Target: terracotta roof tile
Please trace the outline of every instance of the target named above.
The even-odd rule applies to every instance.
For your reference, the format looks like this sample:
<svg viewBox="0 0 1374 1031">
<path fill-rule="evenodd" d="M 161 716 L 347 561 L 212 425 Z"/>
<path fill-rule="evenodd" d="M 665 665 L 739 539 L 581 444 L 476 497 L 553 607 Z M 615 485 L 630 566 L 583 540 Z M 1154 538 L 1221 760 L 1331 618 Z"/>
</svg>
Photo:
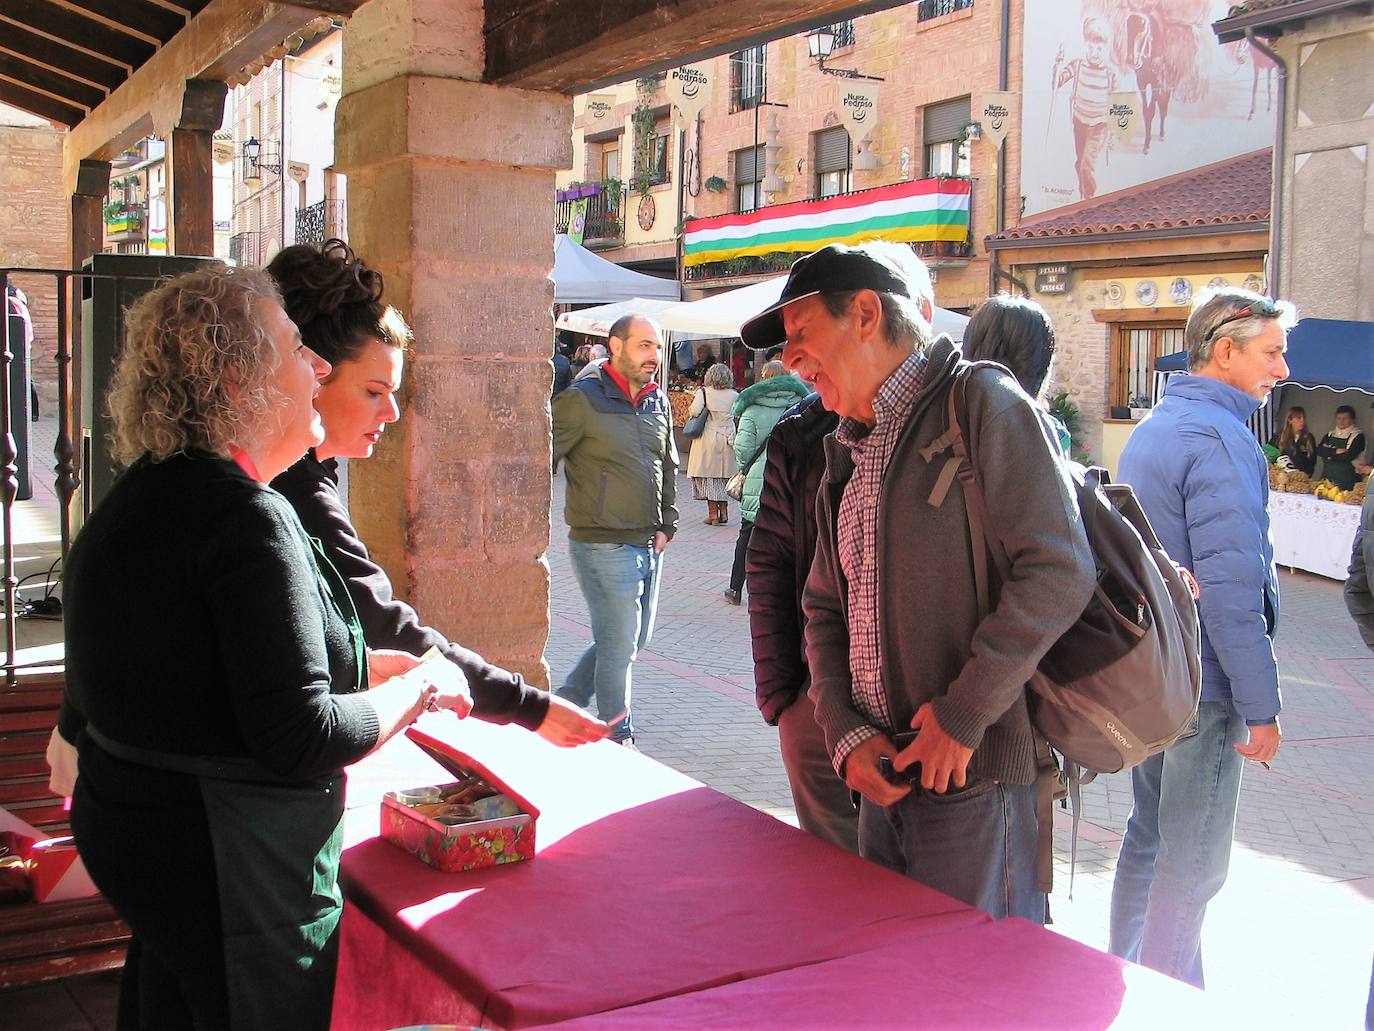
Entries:
<svg viewBox="0 0 1374 1031">
<path fill-rule="evenodd" d="M 1272 162 L 1271 150 L 1267 148 L 1169 177 L 1144 183 L 1118 192 L 1059 209 L 988 238 L 997 241 L 1086 236 L 1099 233 L 1140 232 L 1213 225 L 1218 226 L 1268 221 L 1271 204 Z"/>
</svg>

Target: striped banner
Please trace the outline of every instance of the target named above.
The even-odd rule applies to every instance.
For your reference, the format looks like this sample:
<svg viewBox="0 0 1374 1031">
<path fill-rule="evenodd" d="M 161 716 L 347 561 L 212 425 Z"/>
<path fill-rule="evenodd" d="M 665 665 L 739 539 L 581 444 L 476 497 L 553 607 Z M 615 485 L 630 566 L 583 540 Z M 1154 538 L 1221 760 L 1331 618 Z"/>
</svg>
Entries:
<svg viewBox="0 0 1374 1031">
<path fill-rule="evenodd" d="M 854 244 L 875 240 L 902 242 L 952 241 L 961 242 L 968 240 L 971 180 L 955 178 L 916 180 L 816 201 L 802 201 L 763 208 L 746 214 L 733 214 L 689 221 L 685 227 L 684 264 L 688 266 L 777 252 L 808 253 L 830 243 Z"/>
</svg>

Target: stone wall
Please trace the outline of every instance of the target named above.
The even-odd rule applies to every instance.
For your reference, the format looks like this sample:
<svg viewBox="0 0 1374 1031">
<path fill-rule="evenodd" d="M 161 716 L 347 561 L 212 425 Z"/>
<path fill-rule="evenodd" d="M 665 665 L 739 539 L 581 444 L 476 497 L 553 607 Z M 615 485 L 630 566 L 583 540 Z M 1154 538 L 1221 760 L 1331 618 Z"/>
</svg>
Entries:
<svg viewBox="0 0 1374 1031">
<path fill-rule="evenodd" d="M 69 268 L 69 212 L 61 189 L 64 130 L 56 129 L 43 120 L 0 104 L 0 209 L 0 267 Z M 43 414 L 53 413 L 57 395 L 55 351 L 57 337 L 55 280 L 50 276 L 15 276 L 15 283 L 28 295 L 35 334 L 32 372 Z"/>
<path fill-rule="evenodd" d="M 1046 393 L 1047 398 L 1066 391 L 1081 413 L 1081 443 L 1092 457 L 1100 457 L 1102 450 L 1102 418 L 1107 409 L 1107 394 L 1110 378 L 1108 368 L 1111 348 L 1109 326 L 1094 319 L 1091 312 L 1091 303 L 1073 292 L 1063 295 L 1032 295 L 1048 312 L 1054 325 L 1056 337 L 1056 357 Z M 1017 269 L 1018 274 L 1034 273 L 1027 268 Z"/>
<path fill-rule="evenodd" d="M 1296 302 L 1303 316 L 1374 321 L 1374 164 L 1370 150 L 1374 140 L 1374 17 L 1341 15 L 1315 21 L 1300 31 L 1283 35 L 1274 46 L 1289 66 L 1288 148 L 1283 173 L 1284 230 L 1281 251 L 1281 292 Z"/>
</svg>

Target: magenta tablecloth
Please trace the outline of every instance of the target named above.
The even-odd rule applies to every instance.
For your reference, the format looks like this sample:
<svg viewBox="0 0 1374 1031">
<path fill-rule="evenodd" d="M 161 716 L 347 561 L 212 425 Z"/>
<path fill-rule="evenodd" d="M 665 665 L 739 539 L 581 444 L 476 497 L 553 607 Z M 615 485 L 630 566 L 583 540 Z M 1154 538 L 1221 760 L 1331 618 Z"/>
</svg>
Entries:
<svg viewBox="0 0 1374 1031">
<path fill-rule="evenodd" d="M 1004 1029 L 1044 1028 L 1048 1031 L 1082 1031 L 1105 1028 L 1171 1031 L 1187 1028 L 1265 1026 L 1239 1018 L 1232 1000 L 1212 999 L 1185 984 L 1105 954 L 1024 921 L 1012 919 L 891 943 L 878 950 L 559 1024 L 559 1028 L 605 1031 L 688 1031 L 748 1028 L 752 1031 L 811 1028 Z"/>
<path fill-rule="evenodd" d="M 535 860 L 463 874 L 440 874 L 378 837 L 377 799 L 389 788 L 432 783 L 443 775 L 411 742 L 399 738 L 350 771 L 347 843 L 341 878 L 354 913 L 345 918 L 334 1027 L 351 1029 L 462 1021 L 509 1028 L 552 1022 L 690 992 L 988 922 L 986 914 L 834 848 L 639 755 L 608 743 L 560 751 L 527 732 L 439 715 L 424 718 L 423 729 L 480 759 L 541 810 Z"/>
</svg>

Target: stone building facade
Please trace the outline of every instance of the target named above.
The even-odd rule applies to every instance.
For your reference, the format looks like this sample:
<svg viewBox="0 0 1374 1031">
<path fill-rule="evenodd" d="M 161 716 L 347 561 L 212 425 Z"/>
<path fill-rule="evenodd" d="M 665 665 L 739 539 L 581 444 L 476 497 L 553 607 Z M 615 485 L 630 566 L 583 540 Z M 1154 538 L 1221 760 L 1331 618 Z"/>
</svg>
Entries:
<svg viewBox="0 0 1374 1031">
<path fill-rule="evenodd" d="M 844 77 L 823 73 L 809 53 L 806 35 L 793 35 L 712 60 L 713 95 L 697 126 L 688 127 L 682 209 L 686 217 L 712 216 L 740 210 L 741 202 L 773 205 L 870 188 L 950 171 L 972 177 L 970 244 L 965 249 L 922 245 L 936 276 L 937 302 L 947 308 L 971 308 L 989 293 L 990 270 L 982 238 L 1003 228 L 998 221 L 998 148 L 988 138 L 965 142 L 970 107 L 981 92 L 1000 88 L 1002 3 L 981 1 L 940 5 L 913 3 L 835 25 L 837 38 L 827 65 L 881 78 L 876 127 L 863 154 L 842 146 L 839 165 L 824 162 L 826 134 L 844 134 L 838 113 Z M 622 183 L 631 180 L 636 142 L 635 109 L 644 103 L 652 109 L 656 134 L 667 134 L 666 182 L 649 187 L 658 213 L 651 231 L 639 230 L 637 195 L 628 189 L 625 235 L 587 242 L 611 261 L 669 275 L 675 268 L 680 138 L 671 121 L 669 103 L 661 84 L 645 96 L 643 84 L 628 83 L 601 92 L 614 96 L 610 117 L 593 118 L 584 95 L 575 104 L 573 170 L 559 177 L 559 184 L 600 179 L 607 167 L 620 169 Z M 781 189 L 764 194 L 747 179 L 750 153 L 774 143 Z M 745 267 L 685 284 L 690 296 L 746 284 L 777 269 Z M 1007 90 L 1019 89 L 1021 0 L 1008 2 Z M 1005 140 L 1006 222 L 1019 213 L 1018 171 L 1020 142 L 1014 133 Z M 944 131 L 927 124 L 927 116 L 938 111 Z M 764 178 L 757 166 L 753 184 Z"/>
<path fill-rule="evenodd" d="M 62 194 L 51 186 L 61 179 L 64 131 L 53 127 L 49 121 L 0 103 L 0 197 L 0 267 L 68 268 L 68 215 Z M 32 372 L 42 413 L 51 413 L 57 397 L 55 347 L 57 338 L 55 281 L 49 276 L 19 276 L 14 281 L 28 296 L 35 336 Z"/>
</svg>

